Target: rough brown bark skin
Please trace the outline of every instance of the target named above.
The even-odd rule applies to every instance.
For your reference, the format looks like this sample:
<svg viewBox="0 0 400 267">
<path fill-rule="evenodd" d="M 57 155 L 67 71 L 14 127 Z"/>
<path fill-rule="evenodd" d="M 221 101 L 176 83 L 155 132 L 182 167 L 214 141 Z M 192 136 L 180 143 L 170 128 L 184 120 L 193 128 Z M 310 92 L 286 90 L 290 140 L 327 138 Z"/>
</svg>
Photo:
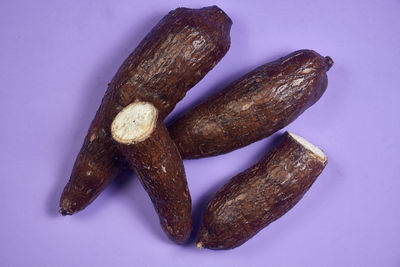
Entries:
<svg viewBox="0 0 400 267">
<path fill-rule="evenodd" d="M 60 202 L 61 211 L 62 215 L 72 214 L 83 209 L 95 199 L 109 184 L 124 165 L 123 157 L 112 141 L 110 135 L 110 125 L 115 116 L 122 108 L 136 100 L 148 101 L 154 104 L 163 119 L 171 112 L 177 102 L 183 98 L 188 90 L 207 74 L 226 53 L 230 45 L 230 30 L 232 21 L 222 10 L 215 6 L 199 9 L 178 8 L 166 15 L 151 31 L 122 65 L 110 83 L 101 104 L 91 125 L 74 165 L 70 179 L 63 191 Z"/>
<path fill-rule="evenodd" d="M 333 64 L 331 57 L 323 57 L 311 50 L 300 50 L 275 61 L 259 67 L 238 79 L 223 90 L 209 98 L 204 102 L 193 109 L 172 124 L 169 128 L 170 133 L 184 159 L 207 157 L 223 154 L 245 146 L 271 135 L 291 122 L 319 99 L 325 91 L 327 86 L 327 78 L 326 73 Z"/>
<path fill-rule="evenodd" d="M 170 137 L 166 127 L 163 122 L 161 117 L 158 117 L 153 131 L 148 138 L 138 143 L 127 145 L 116 142 L 118 147 L 123 153 L 126 159 L 136 171 L 141 182 L 150 197 L 159 216 L 161 226 L 170 239 L 178 243 L 184 243 L 189 238 L 192 228 L 191 205 L 191 199 L 187 183 L 183 162 L 176 146 Z"/>
<path fill-rule="evenodd" d="M 300 200 L 313 183 L 324 168 L 327 162 L 317 157 L 286 133 L 282 142 L 255 165 L 234 177 L 217 193 L 209 203 L 204 214 L 202 225 L 199 234 L 198 246 L 213 249 L 231 249 L 241 245 L 266 226 L 286 213 Z"/>
</svg>

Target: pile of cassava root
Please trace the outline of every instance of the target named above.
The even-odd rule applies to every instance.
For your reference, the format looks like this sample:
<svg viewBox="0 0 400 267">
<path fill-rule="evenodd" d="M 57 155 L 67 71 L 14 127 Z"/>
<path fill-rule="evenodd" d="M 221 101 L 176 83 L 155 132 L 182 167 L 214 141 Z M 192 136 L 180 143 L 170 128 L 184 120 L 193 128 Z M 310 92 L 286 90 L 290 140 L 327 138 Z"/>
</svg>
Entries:
<svg viewBox="0 0 400 267">
<path fill-rule="evenodd" d="M 231 20 L 217 5 L 198 9 L 178 8 L 168 13 L 150 32 L 124 62 L 110 83 L 75 162 L 70 179 L 63 191 L 60 202 L 60 214 L 71 215 L 85 208 L 106 188 L 118 173 L 127 168 L 133 168 L 152 201 L 159 216 L 161 226 L 170 239 L 181 244 L 187 241 L 192 231 L 191 199 L 182 160 L 220 155 L 245 146 L 271 135 L 289 124 L 319 99 L 327 88 L 327 72 L 333 64 L 331 57 L 324 57 L 311 50 L 300 50 L 257 68 L 234 81 L 228 86 L 188 112 L 167 128 L 163 121 L 190 88 L 200 81 L 224 56 L 230 47 L 230 36 Z M 205 210 L 197 244 L 198 248 L 230 249 L 241 245 L 270 223 L 283 215 L 299 201 L 325 167 L 327 159 L 323 151 L 299 136 L 286 132 L 282 137 L 280 143 L 253 166 L 234 177 L 215 194 Z"/>
</svg>

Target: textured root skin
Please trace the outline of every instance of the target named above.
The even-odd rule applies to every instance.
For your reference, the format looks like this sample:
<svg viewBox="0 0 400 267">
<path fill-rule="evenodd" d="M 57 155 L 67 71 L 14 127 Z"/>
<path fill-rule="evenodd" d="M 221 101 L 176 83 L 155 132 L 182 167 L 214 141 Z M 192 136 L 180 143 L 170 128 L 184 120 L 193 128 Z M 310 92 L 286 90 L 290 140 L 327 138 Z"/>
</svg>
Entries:
<svg viewBox="0 0 400 267">
<path fill-rule="evenodd" d="M 75 162 L 70 179 L 65 187 L 60 200 L 61 214 L 72 214 L 83 209 L 93 201 L 107 186 L 119 172 L 123 168 L 127 165 L 121 153 L 116 147 L 110 135 L 110 125 L 117 113 L 124 107 L 137 100 L 151 102 L 160 111 L 160 117 L 165 118 L 185 95 L 187 91 L 203 78 L 222 58 L 230 48 L 230 30 L 232 22 L 228 16 L 216 6 L 198 9 L 179 8 L 170 12 L 155 26 L 134 51 L 123 63 L 109 85 L 101 104 L 91 125 Z"/>
<path fill-rule="evenodd" d="M 114 139 L 118 147 L 123 153 L 126 159 L 136 171 L 141 182 L 150 197 L 159 216 L 161 226 L 170 239 L 181 244 L 187 241 L 190 235 L 192 228 L 191 205 L 191 199 L 187 183 L 183 162 L 176 146 L 170 137 L 166 127 L 160 117 L 158 117 L 155 127 L 149 137 L 143 141 L 129 145 L 119 143 Z"/>
<path fill-rule="evenodd" d="M 233 178 L 219 190 L 209 203 L 204 214 L 203 221 L 199 233 L 198 247 L 203 247 L 211 249 L 231 249 L 241 245 L 265 227 L 289 211 L 304 195 L 325 167 L 327 160 L 316 157 L 313 153 L 300 144 L 286 132 L 283 141 L 256 164 Z"/>
<path fill-rule="evenodd" d="M 323 57 L 312 50 L 300 50 L 270 63 L 261 66 L 243 76 L 232 83 L 223 90 L 209 98 L 173 123 L 169 128 L 170 133 L 184 159 L 199 158 L 223 154 L 245 146 L 269 136 L 293 121 L 320 98 L 327 88 L 327 77 L 326 73 L 333 64 L 331 57 Z"/>
</svg>

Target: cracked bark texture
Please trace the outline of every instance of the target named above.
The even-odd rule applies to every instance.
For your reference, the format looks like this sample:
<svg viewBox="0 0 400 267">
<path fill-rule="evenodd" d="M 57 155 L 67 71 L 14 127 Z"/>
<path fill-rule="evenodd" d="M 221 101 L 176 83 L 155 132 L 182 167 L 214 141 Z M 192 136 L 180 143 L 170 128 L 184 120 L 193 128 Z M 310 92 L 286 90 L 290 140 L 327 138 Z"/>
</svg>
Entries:
<svg viewBox="0 0 400 267">
<path fill-rule="evenodd" d="M 213 249 L 231 249 L 241 245 L 265 227 L 289 211 L 304 195 L 322 171 L 327 163 L 327 159 L 318 157 L 314 153 L 307 149 L 286 132 L 282 142 L 253 166 L 234 177 L 220 189 L 209 203 L 204 213 L 202 225 L 199 232 L 198 246 Z"/>
<path fill-rule="evenodd" d="M 320 98 L 327 88 L 327 77 L 326 73 L 333 64 L 331 57 L 324 57 L 311 50 L 299 50 L 287 56 L 257 68 L 236 80 L 223 90 L 210 97 L 173 123 L 168 129 L 181 154 L 183 159 L 199 158 L 223 154 L 245 146 L 269 136 L 286 126 L 293 121 Z"/>
<path fill-rule="evenodd" d="M 153 130 L 145 140 L 131 144 L 122 144 L 114 140 L 126 159 L 135 170 L 140 181 L 151 199 L 154 206 L 159 217 L 162 228 L 170 239 L 180 244 L 186 242 L 190 235 L 192 228 L 191 205 L 191 199 L 187 183 L 183 162 L 176 146 L 170 137 L 166 127 L 159 115 Z"/>
<path fill-rule="evenodd" d="M 216 6 L 198 9 L 179 8 L 170 12 L 157 24 L 121 66 L 109 85 L 101 104 L 91 125 L 74 165 L 70 179 L 65 187 L 60 200 L 60 211 L 63 215 L 72 214 L 83 209 L 95 199 L 107 186 L 126 164 L 123 156 L 112 141 L 110 134 L 110 125 L 117 113 L 127 105 L 137 100 L 152 102 L 159 111 L 161 118 L 165 118 L 185 95 L 187 91 L 203 78 L 222 58 L 230 48 L 230 30 L 232 23 L 231 19 L 220 9 Z"/>
</svg>

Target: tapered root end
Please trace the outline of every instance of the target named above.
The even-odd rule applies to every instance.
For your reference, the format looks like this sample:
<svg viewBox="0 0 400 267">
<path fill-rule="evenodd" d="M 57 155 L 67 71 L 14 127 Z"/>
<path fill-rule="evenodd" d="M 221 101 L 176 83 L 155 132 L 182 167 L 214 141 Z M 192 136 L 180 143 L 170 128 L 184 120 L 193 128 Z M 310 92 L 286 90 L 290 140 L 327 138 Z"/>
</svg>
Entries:
<svg viewBox="0 0 400 267">
<path fill-rule="evenodd" d="M 325 57 L 327 65 L 327 70 L 329 70 L 334 64 L 334 62 L 331 57 L 327 56 Z"/>
<path fill-rule="evenodd" d="M 203 247 L 202 243 L 200 242 L 199 241 L 196 245 L 199 250 L 201 250 Z"/>
<path fill-rule="evenodd" d="M 150 136 L 154 129 L 156 124 L 158 113 L 157 109 L 149 102 L 134 102 L 126 107 L 121 111 L 117 115 L 111 125 L 111 130 L 112 138 L 119 143 L 128 145 L 140 142 L 146 140 Z"/>
<path fill-rule="evenodd" d="M 86 200 L 87 195 L 82 190 L 78 190 L 78 187 L 74 186 L 72 182 L 68 182 L 64 189 L 60 199 L 59 206 L 60 210 L 59 211 L 60 214 L 64 216 L 68 215 L 72 215 L 78 212 L 84 208 L 86 207 L 81 203 L 88 203 L 87 198 Z M 72 181 L 77 178 L 82 178 L 75 175 L 80 172 L 73 171 L 71 176 L 70 181 Z"/>
<path fill-rule="evenodd" d="M 71 215 L 73 214 L 71 213 L 70 213 L 65 210 L 61 208 L 59 211 L 59 212 L 62 216 Z"/>
</svg>

